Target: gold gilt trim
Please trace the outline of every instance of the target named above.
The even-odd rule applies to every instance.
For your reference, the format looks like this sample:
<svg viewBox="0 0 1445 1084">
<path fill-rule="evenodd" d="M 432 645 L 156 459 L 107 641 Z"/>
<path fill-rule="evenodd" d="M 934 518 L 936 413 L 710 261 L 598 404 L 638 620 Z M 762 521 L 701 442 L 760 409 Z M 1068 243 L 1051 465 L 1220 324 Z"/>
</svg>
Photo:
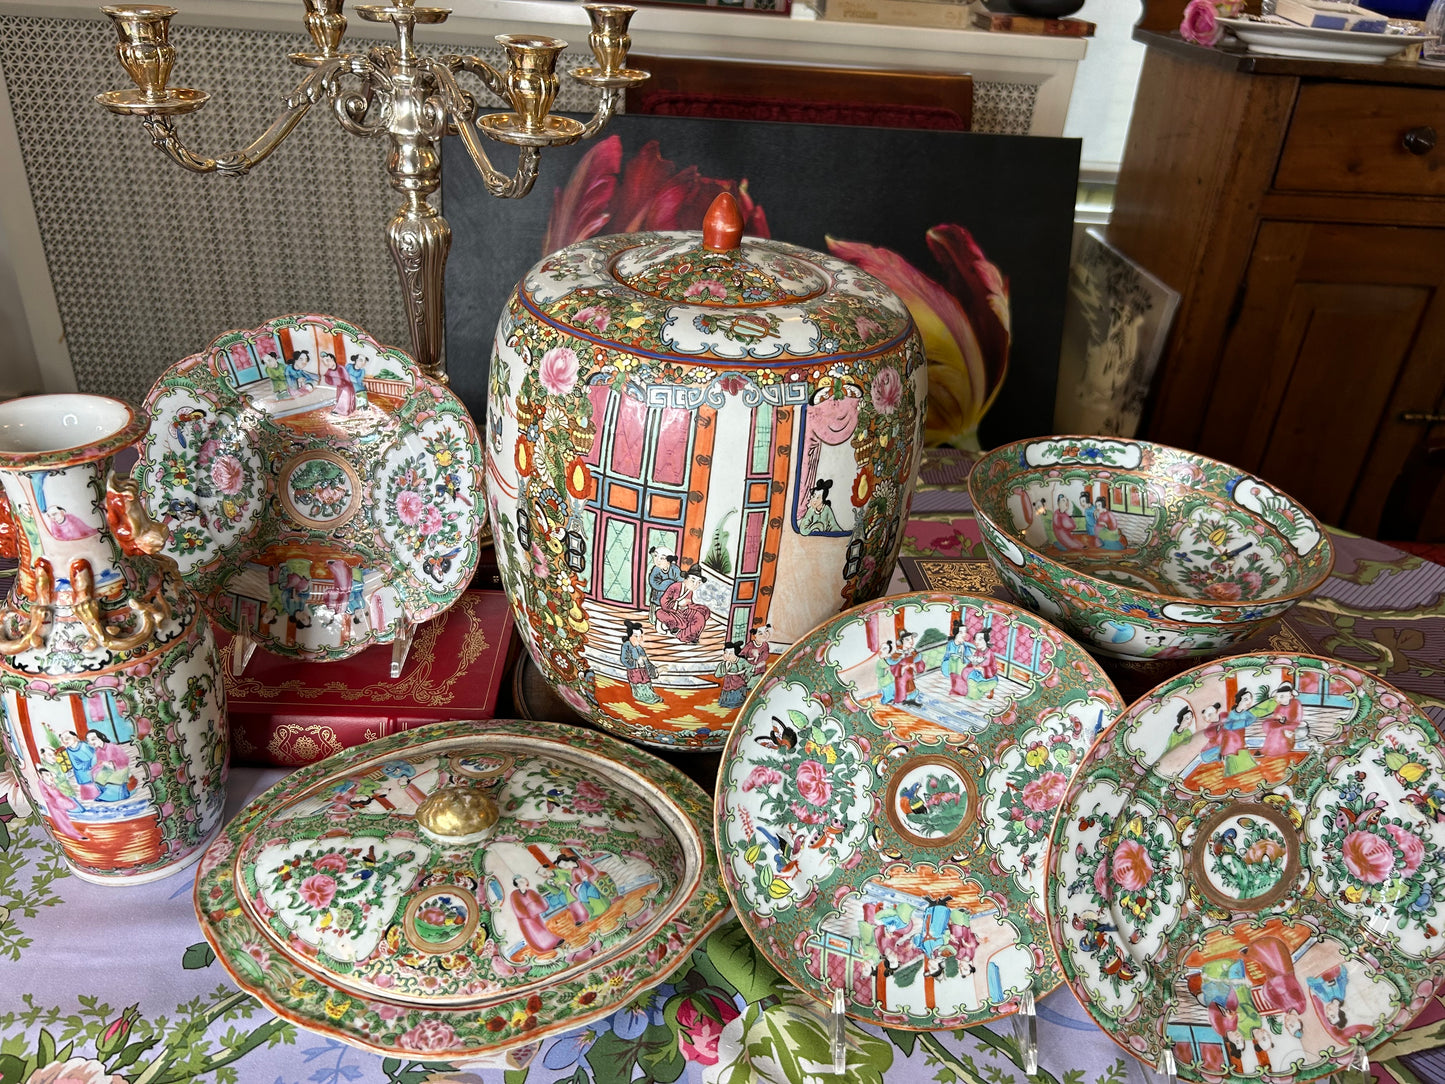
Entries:
<svg viewBox="0 0 1445 1084">
<path fill-rule="evenodd" d="M 1315 653 L 1319 651 L 1319 647 L 1305 638 L 1285 620 L 1280 620 L 1278 629 L 1270 635 L 1269 642 L 1271 650 L 1283 653 Z"/>
<path fill-rule="evenodd" d="M 975 561 L 952 558 L 936 559 L 914 558 L 915 565 L 923 577 L 928 589 L 977 594 L 986 594 L 1002 584 L 991 564 L 986 561 Z"/>
<path fill-rule="evenodd" d="M 300 765 L 313 763 L 341 751 L 344 746 L 331 727 L 324 724 L 297 724 L 279 725 L 270 737 L 266 750 L 273 763 Z M 314 745 L 315 749 L 297 749 L 301 745 L 308 742 Z"/>
<path fill-rule="evenodd" d="M 424 625 L 412 645 L 409 673 L 397 680 L 387 679 L 357 688 L 339 680 L 319 686 L 296 678 L 270 686 L 247 676 L 234 677 L 228 668 L 228 695 L 237 699 L 275 700 L 287 695 L 313 700 L 329 693 L 347 701 L 395 702 L 408 699 L 420 706 L 445 707 L 456 700 L 459 692 L 455 687 L 471 664 L 490 648 L 479 610 L 484 602 L 464 595 L 449 613 Z M 452 672 L 444 680 L 433 674 L 437 661 L 435 652 L 444 620 L 457 621 L 460 617 L 466 620 L 468 627 L 460 639 Z"/>
</svg>

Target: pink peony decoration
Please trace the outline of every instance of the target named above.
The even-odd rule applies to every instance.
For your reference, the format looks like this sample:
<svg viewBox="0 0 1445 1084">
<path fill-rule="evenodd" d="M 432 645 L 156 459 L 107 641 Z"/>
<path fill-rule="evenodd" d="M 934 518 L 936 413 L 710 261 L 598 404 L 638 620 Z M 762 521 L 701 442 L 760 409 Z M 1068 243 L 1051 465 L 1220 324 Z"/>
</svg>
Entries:
<svg viewBox="0 0 1445 1084">
<path fill-rule="evenodd" d="M 573 318 L 573 322 L 578 326 L 592 327 L 596 332 L 605 332 L 610 322 L 610 315 L 605 307 L 593 305 L 580 308 Z"/>
<path fill-rule="evenodd" d="M 406 1049 L 427 1053 L 434 1053 L 452 1049 L 458 1045 L 458 1038 L 453 1028 L 448 1024 L 434 1018 L 423 1020 L 398 1038 L 398 1045 Z"/>
<path fill-rule="evenodd" d="M 1387 842 L 1371 832 L 1356 830 L 1345 837 L 1341 848 L 1345 865 L 1350 874 L 1360 881 L 1369 884 L 1380 884 L 1388 879 L 1394 867 L 1395 861 L 1393 850 Z"/>
<path fill-rule="evenodd" d="M 428 536 L 433 534 L 440 529 L 443 524 L 442 515 L 434 505 L 427 505 L 420 518 L 418 528 L 421 535 Z"/>
<path fill-rule="evenodd" d="M 895 368 L 888 366 L 880 370 L 873 379 L 871 390 L 871 400 L 876 410 L 885 415 L 889 415 L 895 412 L 901 402 L 903 390 L 901 377 Z"/>
<path fill-rule="evenodd" d="M 555 347 L 542 356 L 539 366 L 538 374 L 541 382 L 548 392 L 555 395 L 567 395 L 576 385 L 579 361 L 574 351 L 566 347 Z"/>
<path fill-rule="evenodd" d="M 764 786 L 769 786 L 781 781 L 783 777 L 778 771 L 757 764 L 751 771 L 744 782 L 741 789 L 745 793 Z"/>
<path fill-rule="evenodd" d="M 1424 856 L 1424 844 L 1416 834 L 1399 825 L 1387 824 L 1384 829 L 1394 838 L 1402 853 L 1404 866 L 1399 872 L 1399 876 L 1408 877 L 1420 866 Z"/>
<path fill-rule="evenodd" d="M 1238 583 L 1220 581 L 1207 584 L 1204 588 L 1205 594 L 1213 599 L 1223 601 L 1239 601 L 1242 596 L 1242 588 Z"/>
<path fill-rule="evenodd" d="M 684 296 L 689 299 L 715 300 L 720 301 L 725 300 L 727 295 L 726 288 L 720 283 L 714 280 L 698 280 L 688 285 L 684 292 Z"/>
<path fill-rule="evenodd" d="M 854 323 L 856 332 L 860 338 L 867 340 L 881 333 L 883 329 L 881 325 L 870 317 L 860 315 L 855 318 Z"/>
<path fill-rule="evenodd" d="M 327 907 L 336 894 L 337 884 L 334 878 L 325 874 L 316 874 L 302 881 L 298 889 L 299 894 L 304 901 L 313 907 L 319 909 Z"/>
<path fill-rule="evenodd" d="M 228 495 L 234 495 L 241 490 L 243 479 L 243 468 L 238 458 L 233 455 L 225 454 L 216 457 L 210 468 L 211 479 L 220 491 Z"/>
<path fill-rule="evenodd" d="M 812 805 L 821 806 L 827 802 L 831 794 L 831 784 L 827 777 L 827 770 L 823 764 L 815 760 L 805 760 L 798 768 L 796 779 L 801 796 Z"/>
<path fill-rule="evenodd" d="M 1025 805 L 1036 812 L 1044 812 L 1056 808 L 1063 796 L 1068 781 L 1062 773 L 1051 771 L 1043 774 L 1026 784 L 1022 793 L 1022 799 Z"/>
<path fill-rule="evenodd" d="M 414 526 L 420 518 L 426 506 L 424 498 L 418 493 L 410 490 L 404 490 L 398 494 L 395 502 L 398 515 L 402 522 L 408 526 Z"/>
<path fill-rule="evenodd" d="M 1112 871 L 1114 881 L 1129 891 L 1138 891 L 1143 889 L 1153 875 L 1154 868 L 1146 850 L 1137 840 L 1125 839 L 1115 850 L 1112 860 Z"/>
</svg>

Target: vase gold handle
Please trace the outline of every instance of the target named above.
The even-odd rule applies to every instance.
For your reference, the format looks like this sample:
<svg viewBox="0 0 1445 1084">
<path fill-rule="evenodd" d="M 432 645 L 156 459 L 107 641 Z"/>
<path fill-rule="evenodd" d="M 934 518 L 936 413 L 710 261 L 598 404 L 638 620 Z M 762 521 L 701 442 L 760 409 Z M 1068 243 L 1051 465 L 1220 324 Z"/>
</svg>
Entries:
<svg viewBox="0 0 1445 1084">
<path fill-rule="evenodd" d="M 139 498 L 138 482 L 132 477 L 118 475 L 112 472 L 107 481 L 105 504 L 107 521 L 124 554 L 131 556 L 159 554 L 169 541 L 169 532 L 164 525 L 152 519 Z"/>
<path fill-rule="evenodd" d="M 159 621 L 164 619 L 168 609 L 157 597 L 143 602 L 132 598 L 128 603 L 136 619 L 136 626 L 130 634 L 122 635 L 119 626 L 106 624 L 102 616 L 100 602 L 95 593 L 93 571 L 88 560 L 78 557 L 71 565 L 72 608 L 90 635 L 89 648 L 103 647 L 117 653 L 129 651 L 146 643 L 154 636 Z"/>
<path fill-rule="evenodd" d="M 0 655 L 12 656 L 40 647 L 42 642 L 42 631 L 54 603 L 54 575 L 49 560 L 41 558 L 36 560 L 33 567 L 34 597 L 30 606 L 28 616 L 7 604 L 0 612 Z M 24 623 L 25 629 L 18 637 L 8 638 L 3 634 L 17 621 Z M 0 495 L 0 507 L 8 516 L 8 506 L 4 504 L 4 498 Z"/>
</svg>

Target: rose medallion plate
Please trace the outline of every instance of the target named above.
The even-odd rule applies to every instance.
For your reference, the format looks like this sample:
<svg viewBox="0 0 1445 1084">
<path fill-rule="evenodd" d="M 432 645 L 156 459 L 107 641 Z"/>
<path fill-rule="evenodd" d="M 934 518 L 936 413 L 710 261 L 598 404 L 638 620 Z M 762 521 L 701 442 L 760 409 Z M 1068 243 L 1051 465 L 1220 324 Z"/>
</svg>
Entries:
<svg viewBox="0 0 1445 1084">
<path fill-rule="evenodd" d="M 481 449 L 475 427 L 461 402 L 447 388 L 425 376 L 409 356 L 330 316 L 298 315 L 275 318 L 256 330 L 228 332 L 164 372 L 144 404 L 153 418 L 135 473 L 151 513 L 171 528 L 167 551 L 220 626 L 277 654 L 324 661 L 348 657 L 375 643 L 408 642 L 413 627 L 447 609 L 466 587 L 478 562 L 485 511 L 479 499 Z"/>
<path fill-rule="evenodd" d="M 431 1061 L 459 1059 L 497 1052 L 605 1017 L 669 976 L 725 915 L 703 789 L 673 768 L 607 735 L 542 722 L 438 723 L 384 738 L 298 770 L 249 804 L 204 854 L 195 890 L 196 910 L 205 936 L 236 983 L 285 1020 L 373 1051 Z"/>
<path fill-rule="evenodd" d="M 797 987 L 828 1004 L 841 989 L 848 1016 L 890 1027 L 932 1029 L 970 1026 L 1016 1012 L 1026 991 L 1038 998 L 1062 981 L 1044 932 L 1043 848 L 1056 805 L 1092 737 L 1123 708 L 1113 685 L 1083 649 L 1038 617 L 993 599 L 938 593 L 896 596 L 847 611 L 814 630 L 784 653 L 745 704 L 723 753 L 716 798 L 716 831 L 725 884 L 744 927 L 771 963 Z"/>
<path fill-rule="evenodd" d="M 1154 1066 L 1171 1056 L 1181 1080 L 1321 1079 L 1344 1067 L 1403 1027 L 1424 1007 L 1445 942 L 1439 897 L 1445 889 L 1445 764 L 1436 727 L 1394 688 L 1340 662 L 1307 656 L 1245 655 L 1200 667 L 1172 678 L 1132 705 L 1093 747 L 1071 782 L 1052 831 L 1047 870 L 1049 929 L 1067 980 L 1088 1013 L 1123 1047 Z"/>
</svg>

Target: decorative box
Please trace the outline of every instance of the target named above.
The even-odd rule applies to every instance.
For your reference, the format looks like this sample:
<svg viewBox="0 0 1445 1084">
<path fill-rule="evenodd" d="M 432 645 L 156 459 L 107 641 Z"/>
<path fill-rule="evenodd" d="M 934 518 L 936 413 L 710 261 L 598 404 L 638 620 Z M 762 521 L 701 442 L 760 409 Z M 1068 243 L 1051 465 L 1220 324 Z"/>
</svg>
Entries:
<svg viewBox="0 0 1445 1084">
<path fill-rule="evenodd" d="M 390 646 L 375 646 L 343 661 L 320 663 L 284 658 L 257 650 L 240 677 L 230 673 L 231 637 L 218 633 L 223 656 L 232 732 L 232 753 L 236 762 L 294 767 L 312 763 L 341 750 L 441 719 L 491 719 L 507 669 L 513 624 L 506 597 L 499 591 L 467 591 L 445 615 L 420 627 L 401 677 L 389 679 Z"/>
</svg>

